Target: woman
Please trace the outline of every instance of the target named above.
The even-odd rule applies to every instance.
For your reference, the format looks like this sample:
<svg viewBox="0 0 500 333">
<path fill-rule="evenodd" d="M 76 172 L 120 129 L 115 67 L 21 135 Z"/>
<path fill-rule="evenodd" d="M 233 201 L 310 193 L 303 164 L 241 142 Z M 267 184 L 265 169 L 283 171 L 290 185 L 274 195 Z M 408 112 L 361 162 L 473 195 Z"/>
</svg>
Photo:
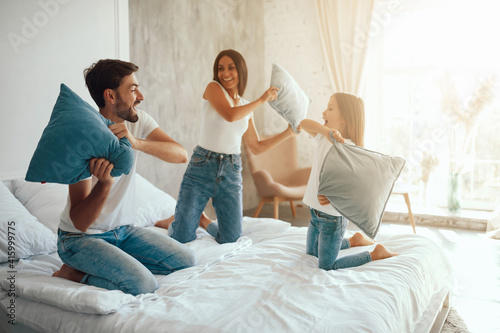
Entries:
<svg viewBox="0 0 500 333">
<path fill-rule="evenodd" d="M 220 243 L 234 242 L 240 237 L 242 226 L 242 173 L 240 150 L 242 138 L 247 147 L 255 154 L 263 152 L 294 134 L 290 126 L 284 132 L 265 140 L 260 141 L 252 117 L 253 111 L 266 102 L 277 98 L 277 88 L 271 87 L 265 91 L 261 97 L 250 103 L 242 98 L 247 84 L 247 68 L 244 58 L 237 51 L 229 49 L 220 52 L 215 60 L 213 68 L 213 80 L 207 86 L 203 95 L 203 99 L 201 139 L 195 148 L 181 185 L 173 222 L 168 226 L 172 218 L 159 222 L 155 225 L 169 228 L 169 232 L 173 238 L 183 243 L 196 239 L 196 230 L 199 224 Z M 212 222 L 202 211 L 211 197 L 217 217 L 217 222 Z"/>
</svg>

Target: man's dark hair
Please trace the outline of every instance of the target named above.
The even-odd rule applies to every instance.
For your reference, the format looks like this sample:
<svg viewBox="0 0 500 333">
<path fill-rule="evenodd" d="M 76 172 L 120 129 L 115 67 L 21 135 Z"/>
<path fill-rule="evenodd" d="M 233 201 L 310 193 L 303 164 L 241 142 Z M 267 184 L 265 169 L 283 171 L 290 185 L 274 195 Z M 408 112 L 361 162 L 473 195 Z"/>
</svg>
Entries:
<svg viewBox="0 0 500 333">
<path fill-rule="evenodd" d="M 112 59 L 102 59 L 92 65 L 88 68 L 84 70 L 85 81 L 91 96 L 98 106 L 99 107 L 105 107 L 105 101 L 103 96 L 105 89 L 112 89 L 114 90 L 118 88 L 123 78 L 137 71 L 139 67 L 132 63 L 124 61 Z"/>
</svg>

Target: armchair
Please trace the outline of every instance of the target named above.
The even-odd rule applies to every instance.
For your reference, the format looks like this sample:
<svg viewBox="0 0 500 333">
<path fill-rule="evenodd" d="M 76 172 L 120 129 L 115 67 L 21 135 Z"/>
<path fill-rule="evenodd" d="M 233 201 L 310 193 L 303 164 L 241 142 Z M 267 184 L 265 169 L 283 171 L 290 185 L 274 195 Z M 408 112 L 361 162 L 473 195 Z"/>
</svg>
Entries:
<svg viewBox="0 0 500 333">
<path fill-rule="evenodd" d="M 296 216 L 294 201 L 302 200 L 307 184 L 311 170 L 311 168 L 299 168 L 297 158 L 297 140 L 296 136 L 291 136 L 276 146 L 262 153 L 255 155 L 246 147 L 245 151 L 249 166 L 258 194 L 262 198 L 254 214 L 254 217 L 259 216 L 261 209 L 265 203 L 273 203 L 274 207 L 274 219 L 279 218 L 279 203 L 289 200 L 293 216 Z"/>
</svg>

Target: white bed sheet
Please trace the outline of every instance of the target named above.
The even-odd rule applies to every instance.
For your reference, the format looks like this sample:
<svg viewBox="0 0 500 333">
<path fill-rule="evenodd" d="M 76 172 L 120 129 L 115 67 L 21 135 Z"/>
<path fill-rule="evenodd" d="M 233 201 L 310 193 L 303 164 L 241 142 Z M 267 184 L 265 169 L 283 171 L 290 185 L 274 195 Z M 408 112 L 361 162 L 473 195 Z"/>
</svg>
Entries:
<svg viewBox="0 0 500 333">
<path fill-rule="evenodd" d="M 305 253 L 306 228 L 294 228 L 285 222 L 271 219 L 257 219 L 244 217 L 244 234 L 237 243 L 218 245 L 204 230 L 198 229 L 198 239 L 188 244 L 197 254 L 200 265 L 165 276 L 158 276 L 160 288 L 154 293 L 134 297 L 115 291 L 109 291 L 64 281 L 64 288 L 54 287 L 57 282 L 48 276 L 61 265 L 56 253 L 19 261 L 16 266 L 16 321 L 40 332 L 232 332 L 418 332 L 427 308 L 452 288 L 452 272 L 450 264 L 442 250 L 428 238 L 411 234 L 385 237 L 380 234 L 376 240 L 401 255 L 389 259 L 372 262 L 359 267 L 334 271 L 325 271 L 318 268 L 317 259 Z M 374 246 L 353 248 L 341 251 L 341 255 L 371 249 Z M 2 307 L 6 308 L 11 299 L 5 291 L 0 296 Z M 3 281 L 9 269 L 5 264 L 0 267 L 0 276 Z M 73 312 L 79 306 L 84 310 Z M 27 286 L 36 283 L 36 288 Z"/>
</svg>

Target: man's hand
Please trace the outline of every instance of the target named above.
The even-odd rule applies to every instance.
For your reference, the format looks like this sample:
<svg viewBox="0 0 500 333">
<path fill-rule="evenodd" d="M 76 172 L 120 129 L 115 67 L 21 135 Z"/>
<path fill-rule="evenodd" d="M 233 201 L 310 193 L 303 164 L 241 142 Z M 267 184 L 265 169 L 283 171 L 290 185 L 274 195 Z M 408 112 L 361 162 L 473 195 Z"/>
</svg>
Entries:
<svg viewBox="0 0 500 333">
<path fill-rule="evenodd" d="M 114 166 L 104 158 L 92 158 L 89 162 L 90 173 L 99 180 L 93 188 L 91 178 L 82 180 L 74 184 L 69 184 L 69 194 L 71 205 L 69 214 L 75 228 L 83 232 L 87 231 L 90 225 L 96 221 L 100 214 L 114 182 L 114 178 L 110 174 Z"/>
<path fill-rule="evenodd" d="M 326 196 L 322 195 L 318 195 L 318 200 L 320 204 L 320 205 L 324 206 L 330 204 L 330 202 Z"/>
<path fill-rule="evenodd" d="M 108 128 L 120 139 L 124 137 L 128 137 L 127 138 L 130 142 L 132 146 L 132 148 L 136 149 L 137 144 L 137 140 L 130 132 L 126 126 L 125 123 L 114 123 L 116 124 L 109 125 Z"/>
<path fill-rule="evenodd" d="M 114 179 L 110 173 L 115 166 L 107 160 L 103 158 L 92 158 L 89 163 L 90 171 L 99 181 L 104 184 L 111 185 L 114 183 Z"/>
</svg>

